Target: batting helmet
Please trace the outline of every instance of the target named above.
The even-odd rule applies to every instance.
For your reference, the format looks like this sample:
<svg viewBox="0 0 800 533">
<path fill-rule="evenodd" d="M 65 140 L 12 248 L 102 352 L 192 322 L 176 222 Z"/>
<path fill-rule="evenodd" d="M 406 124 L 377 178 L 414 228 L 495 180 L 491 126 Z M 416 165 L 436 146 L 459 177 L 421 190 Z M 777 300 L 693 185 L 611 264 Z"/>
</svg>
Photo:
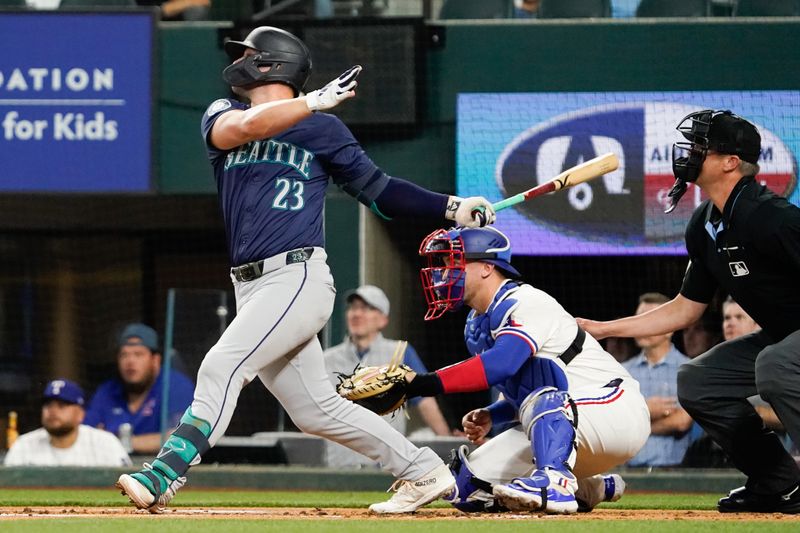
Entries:
<svg viewBox="0 0 800 533">
<path fill-rule="evenodd" d="M 421 269 L 421 282 L 428 306 L 425 321 L 438 318 L 448 311 L 458 310 L 463 304 L 465 276 L 465 266 L 467 261 L 479 261 L 493 264 L 510 278 L 520 278 L 520 274 L 511 264 L 511 246 L 508 237 L 493 227 L 482 228 L 454 228 L 447 230 L 439 229 L 427 236 L 420 245 L 419 254 L 427 259 L 427 266 Z"/>
<path fill-rule="evenodd" d="M 227 41 L 223 47 L 233 63 L 223 70 L 223 79 L 232 86 L 244 87 L 269 83 L 283 83 L 293 88 L 296 94 L 301 93 L 310 76 L 312 65 L 310 53 L 306 46 L 300 39 L 288 32 L 275 27 L 263 26 L 251 31 L 243 41 Z M 240 60 L 247 49 L 255 49 L 257 53 Z"/>
<path fill-rule="evenodd" d="M 738 156 L 745 161 L 756 164 L 760 154 L 760 134 L 753 124 L 727 110 L 715 110 L 707 109 L 691 113 L 682 119 L 676 128 L 688 142 L 677 142 L 673 144 L 672 168 L 677 181 L 668 195 L 673 200 L 666 212 L 672 212 L 686 189 L 686 184 L 697 180 L 709 150 Z"/>
</svg>

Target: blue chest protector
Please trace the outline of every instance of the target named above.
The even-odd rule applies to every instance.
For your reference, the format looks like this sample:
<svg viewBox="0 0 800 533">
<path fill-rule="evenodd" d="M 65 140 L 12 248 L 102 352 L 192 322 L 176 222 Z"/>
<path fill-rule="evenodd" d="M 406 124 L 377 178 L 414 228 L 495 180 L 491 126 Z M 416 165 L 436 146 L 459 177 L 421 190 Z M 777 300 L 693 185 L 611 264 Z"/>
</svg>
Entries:
<svg viewBox="0 0 800 533">
<path fill-rule="evenodd" d="M 563 370 L 556 362 L 549 358 L 529 357 L 515 374 L 496 386 L 517 409 L 528 394 L 541 387 L 550 386 L 563 391 L 568 389 L 568 380 Z M 495 341 L 491 332 L 500 328 L 509 311 L 518 303 L 513 294 L 507 295 L 508 291 L 519 287 L 520 283 L 512 281 L 505 284 L 499 291 L 485 313 L 478 315 L 473 311 L 469 314 L 465 328 L 465 343 L 470 353 L 474 355 L 481 354 L 494 347 Z M 496 353 L 483 362 L 488 367 L 497 364 L 504 364 L 505 356 L 498 362 Z"/>
<path fill-rule="evenodd" d="M 515 281 L 510 281 L 501 287 L 485 313 L 477 314 L 473 309 L 469 314 L 466 322 L 464 334 L 466 346 L 470 354 L 477 355 L 493 347 L 495 340 L 491 335 L 491 331 L 498 328 L 509 310 L 516 304 L 517 300 L 510 298 L 502 299 L 509 290 L 519 287 L 520 283 Z"/>
</svg>

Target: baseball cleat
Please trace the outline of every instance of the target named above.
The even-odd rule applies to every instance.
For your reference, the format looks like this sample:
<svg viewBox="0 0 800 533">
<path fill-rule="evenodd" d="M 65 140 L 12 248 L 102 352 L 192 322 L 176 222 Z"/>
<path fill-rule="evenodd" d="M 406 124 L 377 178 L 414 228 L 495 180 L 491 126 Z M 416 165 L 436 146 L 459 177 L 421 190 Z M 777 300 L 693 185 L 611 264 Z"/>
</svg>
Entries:
<svg viewBox="0 0 800 533">
<path fill-rule="evenodd" d="M 750 512 L 755 513 L 773 513 L 796 514 L 800 513 L 800 484 L 782 494 L 761 495 L 753 492 L 745 486 L 733 490 L 725 497 L 718 500 L 718 511 L 724 513 Z"/>
<path fill-rule="evenodd" d="M 128 474 L 122 474 L 119 478 L 115 485 L 120 489 L 122 494 L 128 497 L 130 501 L 139 509 L 150 509 L 156 500 L 155 495 L 144 485 Z"/>
<path fill-rule="evenodd" d="M 619 500 L 624 493 L 626 486 L 625 482 L 621 476 L 617 474 L 602 475 L 598 474 L 578 481 L 578 488 L 575 494 L 578 504 L 578 512 L 590 512 L 598 505 L 603 502 L 615 502 Z"/>
<path fill-rule="evenodd" d="M 116 487 L 120 489 L 122 494 L 128 496 L 129 500 L 139 509 L 145 509 L 152 513 L 157 514 L 164 512 L 165 508 L 175 495 L 178 490 L 186 483 L 186 477 L 180 477 L 168 484 L 166 490 L 162 493 L 158 495 L 158 489 L 153 486 L 148 476 L 138 473 L 121 475 L 115 485 Z M 148 463 L 144 464 L 145 469 L 154 475 L 158 475 Z"/>
<path fill-rule="evenodd" d="M 452 491 L 455 486 L 455 479 L 447 465 L 443 464 L 415 481 L 403 480 L 396 480 L 389 490 L 394 490 L 395 494 L 387 501 L 370 505 L 368 511 L 378 514 L 410 513 Z"/>
<path fill-rule="evenodd" d="M 558 471 L 547 468 L 543 470 L 536 470 L 530 477 L 522 478 L 516 478 L 510 483 L 503 485 L 494 485 L 493 493 L 498 502 L 512 511 L 519 512 L 528 512 L 540 510 L 553 514 L 571 514 L 577 512 L 578 504 L 574 494 L 578 483 L 571 473 Z"/>
</svg>

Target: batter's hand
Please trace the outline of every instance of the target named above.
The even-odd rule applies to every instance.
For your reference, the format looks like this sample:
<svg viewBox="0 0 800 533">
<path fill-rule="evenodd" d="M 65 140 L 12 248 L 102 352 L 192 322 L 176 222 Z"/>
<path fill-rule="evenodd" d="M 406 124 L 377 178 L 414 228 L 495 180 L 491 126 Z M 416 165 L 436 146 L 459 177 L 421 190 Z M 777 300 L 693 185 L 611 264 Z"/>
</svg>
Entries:
<svg viewBox="0 0 800 533">
<path fill-rule="evenodd" d="M 354 90 L 357 85 L 356 79 L 362 69 L 361 65 L 357 65 L 352 67 L 333 80 L 322 88 L 309 93 L 304 97 L 309 110 L 314 111 L 331 109 L 343 101 L 356 95 Z"/>
<path fill-rule="evenodd" d="M 483 197 L 469 197 L 464 199 L 451 196 L 448 202 L 447 210 L 445 214 L 446 218 L 453 220 L 460 226 L 470 228 L 482 227 L 495 222 L 496 214 L 490 202 Z"/>
<path fill-rule="evenodd" d="M 479 445 L 485 443 L 485 437 L 491 429 L 492 425 L 491 417 L 489 411 L 483 407 L 469 412 L 462 418 L 462 424 L 467 438 L 475 444 Z"/>
</svg>

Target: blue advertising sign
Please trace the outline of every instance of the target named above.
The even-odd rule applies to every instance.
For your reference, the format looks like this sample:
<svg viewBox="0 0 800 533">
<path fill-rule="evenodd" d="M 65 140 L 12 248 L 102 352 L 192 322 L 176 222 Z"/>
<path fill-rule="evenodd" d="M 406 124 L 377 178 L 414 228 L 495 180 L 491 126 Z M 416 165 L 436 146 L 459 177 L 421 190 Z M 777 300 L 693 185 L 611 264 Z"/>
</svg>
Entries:
<svg viewBox="0 0 800 533">
<path fill-rule="evenodd" d="M 152 164 L 151 129 L 154 19 L 151 11 L 76 13 L 34 12 L 0 12 L 0 191 L 95 192 L 133 192 L 150 191 Z"/>
<path fill-rule="evenodd" d="M 706 109 L 728 109 L 753 122 L 762 134 L 759 181 L 796 204 L 800 203 L 800 190 L 796 187 L 798 158 L 800 154 L 800 91 L 714 91 L 706 92 L 646 92 L 461 94 L 458 100 L 457 161 L 457 193 L 461 196 L 482 195 L 495 202 L 546 182 L 563 171 L 606 152 L 616 153 L 621 167 L 603 177 L 551 195 L 541 196 L 499 213 L 495 226 L 508 234 L 518 255 L 686 255 L 683 233 L 692 211 L 706 198 L 693 184 L 673 213 L 663 213 L 669 202 L 667 195 L 675 180 L 672 171 L 672 143 L 683 140 L 675 126 L 690 112 Z"/>
</svg>

